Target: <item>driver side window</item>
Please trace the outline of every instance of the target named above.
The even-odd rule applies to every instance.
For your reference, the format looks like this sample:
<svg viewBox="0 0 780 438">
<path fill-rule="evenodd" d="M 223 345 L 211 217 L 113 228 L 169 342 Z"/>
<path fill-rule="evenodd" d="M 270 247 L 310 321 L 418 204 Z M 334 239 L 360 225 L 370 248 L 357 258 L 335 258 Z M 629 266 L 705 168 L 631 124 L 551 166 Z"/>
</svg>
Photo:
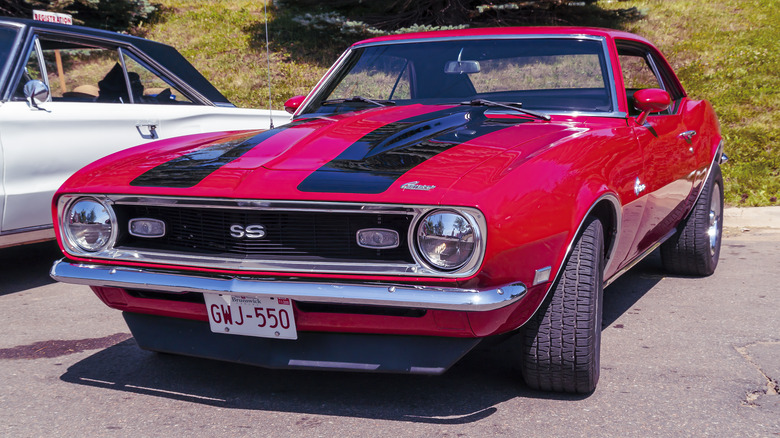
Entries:
<svg viewBox="0 0 780 438">
<path fill-rule="evenodd" d="M 650 53 L 637 47 L 631 46 L 620 46 L 619 44 L 618 49 L 619 60 L 621 67 L 630 116 L 637 116 L 641 113 L 634 105 L 633 94 L 638 90 L 651 88 L 662 89 L 669 92 L 662 81 L 659 77 L 656 66 Z M 653 115 L 672 114 L 672 106 L 669 109 Z"/>
<path fill-rule="evenodd" d="M 193 103 L 185 95 L 162 79 L 158 74 L 130 55 L 124 50 L 59 39 L 39 37 L 35 41 L 23 74 L 19 81 L 14 94 L 14 100 L 25 100 L 23 89 L 27 81 L 35 79 L 43 81 L 50 89 L 52 101 L 77 102 L 166 104 Z"/>
</svg>

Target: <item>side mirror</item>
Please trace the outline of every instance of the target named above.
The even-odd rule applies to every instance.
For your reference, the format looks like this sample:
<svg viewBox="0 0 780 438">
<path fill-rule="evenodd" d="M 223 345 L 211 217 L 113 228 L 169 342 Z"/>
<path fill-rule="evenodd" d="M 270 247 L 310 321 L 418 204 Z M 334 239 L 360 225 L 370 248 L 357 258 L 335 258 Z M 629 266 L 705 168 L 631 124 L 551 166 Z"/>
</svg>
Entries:
<svg viewBox="0 0 780 438">
<path fill-rule="evenodd" d="M 659 89 L 644 89 L 636 91 L 633 95 L 634 106 L 642 112 L 637 119 L 637 122 L 640 126 L 644 124 L 649 114 L 666 110 L 671 104 L 671 100 L 670 96 L 666 91 Z"/>
<path fill-rule="evenodd" d="M 35 108 L 39 108 L 39 105 L 50 100 L 50 91 L 47 85 L 43 82 L 39 80 L 31 80 L 24 84 L 23 92 L 30 105 Z"/>
<path fill-rule="evenodd" d="M 299 95 L 291 98 L 287 100 L 284 104 L 284 108 L 288 113 L 293 114 L 296 112 L 299 107 L 303 102 L 305 100 L 306 96 Z"/>
</svg>

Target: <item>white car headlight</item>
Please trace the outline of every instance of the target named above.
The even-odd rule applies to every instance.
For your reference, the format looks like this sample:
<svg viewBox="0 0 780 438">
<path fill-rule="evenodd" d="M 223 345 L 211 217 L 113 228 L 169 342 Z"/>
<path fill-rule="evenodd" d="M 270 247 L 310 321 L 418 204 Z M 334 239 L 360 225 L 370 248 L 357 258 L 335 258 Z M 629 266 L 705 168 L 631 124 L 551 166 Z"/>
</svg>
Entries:
<svg viewBox="0 0 780 438">
<path fill-rule="evenodd" d="M 89 252 L 96 252 L 102 250 L 109 244 L 114 228 L 114 224 L 110 208 L 96 198 L 83 197 L 70 204 L 65 214 L 63 226 L 66 238 L 71 246 Z"/>
<path fill-rule="evenodd" d="M 454 270 L 463 266 L 471 259 L 475 252 L 477 236 L 475 232 L 476 225 L 469 217 L 454 210 L 434 210 L 426 215 L 419 223 L 416 232 L 416 242 L 418 251 L 427 262 L 434 267 L 441 270 Z"/>
</svg>

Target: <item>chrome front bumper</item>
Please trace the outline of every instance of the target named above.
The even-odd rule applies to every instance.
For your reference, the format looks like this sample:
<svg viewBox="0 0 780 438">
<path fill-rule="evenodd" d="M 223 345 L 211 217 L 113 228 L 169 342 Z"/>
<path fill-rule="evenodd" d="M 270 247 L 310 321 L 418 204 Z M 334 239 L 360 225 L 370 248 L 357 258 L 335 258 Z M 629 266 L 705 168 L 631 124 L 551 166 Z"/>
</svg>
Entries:
<svg viewBox="0 0 780 438">
<path fill-rule="evenodd" d="M 235 295 L 256 295 L 289 297 L 295 301 L 433 309 L 460 311 L 491 311 L 517 302 L 527 294 L 527 288 L 521 282 L 499 288 L 482 290 L 399 284 L 300 282 L 253 278 L 248 276 L 230 275 L 203 276 L 195 272 L 186 275 L 180 272 L 150 270 L 128 267 L 78 263 L 62 259 L 54 263 L 50 273 L 51 277 L 57 281 L 74 284 L 176 293 L 196 292 Z"/>
</svg>

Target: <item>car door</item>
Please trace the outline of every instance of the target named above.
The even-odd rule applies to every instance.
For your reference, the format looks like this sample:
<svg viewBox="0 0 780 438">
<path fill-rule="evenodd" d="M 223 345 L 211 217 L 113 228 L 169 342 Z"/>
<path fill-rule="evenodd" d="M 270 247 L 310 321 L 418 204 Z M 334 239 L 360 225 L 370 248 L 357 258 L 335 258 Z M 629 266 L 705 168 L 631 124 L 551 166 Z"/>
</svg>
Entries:
<svg viewBox="0 0 780 438">
<path fill-rule="evenodd" d="M 39 34 L 31 38 L 26 48 L 28 55 L 17 80 L 12 97 L 0 107 L 0 139 L 3 156 L 4 206 L 1 232 L 51 226 L 50 201 L 55 190 L 74 172 L 88 163 L 119 150 L 150 141 L 206 131 L 267 128 L 268 122 L 260 117 L 260 111 L 217 107 L 205 104 L 177 89 L 172 81 L 144 64 L 131 48 L 114 45 L 109 41 L 62 35 Z M 47 101 L 34 106 L 24 98 L 23 88 L 26 83 L 34 78 L 48 85 L 52 95 Z"/>
<path fill-rule="evenodd" d="M 646 203 L 634 246 L 636 253 L 643 252 L 672 231 L 689 207 L 687 200 L 693 188 L 693 170 L 695 166 L 694 150 L 683 135 L 688 131 L 684 122 L 682 99 L 686 98 L 681 88 L 669 71 L 664 71 L 666 64 L 650 47 L 634 42 L 618 43 L 618 50 L 629 106 L 629 119 L 644 156 L 644 172 L 635 180 L 635 191 L 638 196 L 646 196 Z M 664 112 L 650 114 L 643 126 L 637 123 L 639 112 L 633 105 L 633 92 L 647 88 L 659 88 L 668 92 L 672 100 L 672 106 Z"/>
</svg>

